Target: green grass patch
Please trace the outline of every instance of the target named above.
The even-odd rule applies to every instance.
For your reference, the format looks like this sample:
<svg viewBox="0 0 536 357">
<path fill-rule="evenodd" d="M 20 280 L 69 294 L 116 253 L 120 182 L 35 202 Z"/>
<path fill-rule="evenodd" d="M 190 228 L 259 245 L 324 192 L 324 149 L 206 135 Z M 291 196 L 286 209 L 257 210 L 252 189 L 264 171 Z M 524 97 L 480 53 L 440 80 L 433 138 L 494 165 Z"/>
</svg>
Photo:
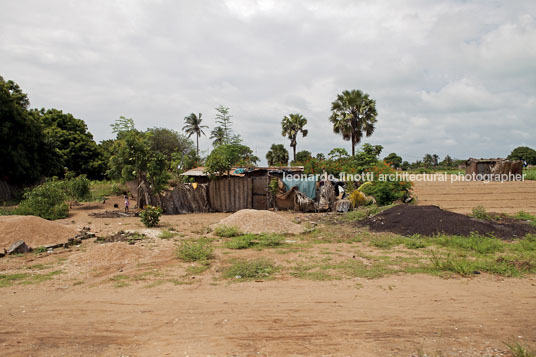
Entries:
<svg viewBox="0 0 536 357">
<path fill-rule="evenodd" d="M 210 265 L 209 261 L 208 261 L 204 260 L 206 261 L 202 261 L 197 265 L 189 266 L 186 270 L 186 272 L 190 275 L 197 275 L 201 274 L 209 269 L 210 269 Z"/>
<path fill-rule="evenodd" d="M 163 230 L 159 235 L 158 237 L 162 239 L 170 239 L 175 237 L 179 234 L 177 232 L 173 232 L 170 230 Z"/>
<path fill-rule="evenodd" d="M 532 169 L 527 169 L 523 170 L 523 174 L 525 175 L 524 179 L 527 180 L 536 180 L 536 168 L 530 168 Z"/>
<path fill-rule="evenodd" d="M 472 213 L 471 216 L 478 219 L 492 221 L 494 220 L 494 217 L 487 212 L 483 206 L 477 206 L 472 209 Z"/>
<path fill-rule="evenodd" d="M 282 235 L 269 233 L 265 233 L 263 234 L 247 234 L 234 237 L 224 243 L 224 247 L 231 249 L 245 249 L 253 247 L 257 248 L 270 247 L 277 247 L 283 244 L 285 238 Z"/>
<path fill-rule="evenodd" d="M 509 342 L 505 343 L 505 344 L 509 350 L 513 357 L 536 357 L 536 351 L 527 346 L 525 346 L 516 341 L 512 342 Z"/>
<path fill-rule="evenodd" d="M 373 205 L 363 206 L 358 207 L 352 211 L 345 213 L 342 218 L 344 221 L 348 221 L 350 222 L 354 221 L 358 221 L 375 215 L 381 212 L 394 206 L 394 205 L 381 206 Z"/>
<path fill-rule="evenodd" d="M 190 262 L 197 261 L 204 261 L 214 258 L 214 250 L 211 243 L 209 239 L 203 238 L 193 240 L 188 240 L 182 241 L 177 249 L 177 253 L 178 257 L 184 261 Z"/>
<path fill-rule="evenodd" d="M 484 236 L 472 233 L 468 237 L 462 236 L 453 236 L 441 235 L 431 238 L 430 241 L 440 246 L 449 248 L 460 249 L 466 251 L 471 251 L 482 254 L 489 254 L 503 251 L 507 243 L 491 236 Z"/>
<path fill-rule="evenodd" d="M 214 234 L 220 237 L 225 238 L 229 238 L 238 236 L 242 235 L 242 233 L 238 228 L 223 225 L 218 227 L 214 230 Z"/>
<path fill-rule="evenodd" d="M 226 278 L 231 278 L 243 280 L 254 279 L 264 279 L 269 277 L 277 271 L 278 269 L 273 262 L 267 259 L 261 258 L 259 259 L 249 260 L 241 259 L 233 261 L 231 265 L 223 271 L 223 276 Z"/>
</svg>

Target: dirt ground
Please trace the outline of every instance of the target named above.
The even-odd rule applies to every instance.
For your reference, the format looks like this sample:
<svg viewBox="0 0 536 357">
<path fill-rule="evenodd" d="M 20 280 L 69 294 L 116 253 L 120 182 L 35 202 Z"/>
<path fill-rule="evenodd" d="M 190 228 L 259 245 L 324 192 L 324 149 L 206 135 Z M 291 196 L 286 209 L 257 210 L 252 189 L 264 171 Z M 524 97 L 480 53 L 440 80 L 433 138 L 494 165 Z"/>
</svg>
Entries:
<svg viewBox="0 0 536 357">
<path fill-rule="evenodd" d="M 505 213 L 509 214 L 518 212 L 521 210 L 532 214 L 536 214 L 536 181 L 510 182 L 492 182 L 488 183 L 480 182 L 450 182 L 450 175 L 447 182 L 414 181 L 414 191 L 417 197 L 419 205 L 436 205 L 444 209 L 459 213 L 467 214 L 471 212 L 474 207 L 482 206 L 489 212 Z"/>
<path fill-rule="evenodd" d="M 256 257 L 269 255 L 279 264 L 335 257 L 352 258 L 358 253 L 377 254 L 365 247 L 333 242 L 312 245 L 278 251 L 270 250 L 217 251 L 215 262 L 206 272 L 187 272 L 197 264 L 181 262 L 175 255 L 176 244 L 182 239 L 207 234 L 207 227 L 230 215 L 226 213 L 163 216 L 161 226 L 153 229 L 145 229 L 137 218 L 94 218 L 89 213 L 113 209 L 116 198 L 104 204 L 85 204 L 72 210 L 70 217 L 61 221 L 64 225 L 76 228 L 87 226 L 100 237 L 122 230 L 134 230 L 153 237 L 131 246 L 125 242 L 99 244 L 92 239 L 68 249 L 58 249 L 50 253 L 32 253 L 0 259 L 0 274 L 31 273 L 50 274 L 38 284 L 31 281 L 0 287 L 0 347 L 2 356 L 337 356 L 509 356 L 504 342 L 515 341 L 532 346 L 536 345 L 536 277 L 506 278 L 483 274 L 468 278 L 453 277 L 445 278 L 421 274 L 397 274 L 375 279 L 349 278 L 326 281 L 302 280 L 282 271 L 274 279 L 240 282 L 221 278 L 221 266 L 236 256 Z M 282 212 L 285 217 L 316 224 L 323 215 Z M 156 238 L 163 229 L 176 229 L 180 234 L 173 239 Z M 343 230 L 331 232 L 334 236 L 353 233 Z"/>
</svg>

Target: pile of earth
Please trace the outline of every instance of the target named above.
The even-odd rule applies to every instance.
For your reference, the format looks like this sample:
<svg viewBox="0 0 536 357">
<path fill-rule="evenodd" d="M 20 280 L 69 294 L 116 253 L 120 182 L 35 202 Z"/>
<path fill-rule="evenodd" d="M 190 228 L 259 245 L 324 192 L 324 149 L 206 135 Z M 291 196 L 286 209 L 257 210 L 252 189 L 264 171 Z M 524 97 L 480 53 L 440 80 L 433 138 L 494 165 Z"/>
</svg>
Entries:
<svg viewBox="0 0 536 357">
<path fill-rule="evenodd" d="M 243 209 L 243 210 L 238 211 L 222 220 L 218 223 L 212 226 L 212 228 L 222 227 L 220 226 L 234 227 L 245 233 L 252 233 L 256 234 L 261 233 L 276 233 L 280 234 L 289 233 L 298 234 L 304 232 L 304 227 L 289 220 L 281 215 L 270 211 L 264 210 Z"/>
<path fill-rule="evenodd" d="M 33 248 L 63 243 L 67 242 L 69 238 L 73 238 L 79 234 L 77 230 L 57 222 L 49 221 L 39 217 L 33 216 L 0 216 L 0 250 L 6 249 L 12 244 L 20 240 L 24 241 L 28 246 Z"/>
<path fill-rule="evenodd" d="M 406 236 L 410 236 L 416 234 L 427 236 L 432 236 L 440 234 L 467 236 L 473 232 L 482 235 L 492 235 L 504 239 L 509 239 L 522 237 L 530 233 L 536 233 L 536 227 L 533 227 L 523 222 L 517 222 L 499 223 L 472 218 L 468 216 L 444 210 L 436 206 L 397 205 L 376 215 L 357 222 L 361 225 L 367 225 L 372 231 L 381 232 L 391 232 Z"/>
</svg>

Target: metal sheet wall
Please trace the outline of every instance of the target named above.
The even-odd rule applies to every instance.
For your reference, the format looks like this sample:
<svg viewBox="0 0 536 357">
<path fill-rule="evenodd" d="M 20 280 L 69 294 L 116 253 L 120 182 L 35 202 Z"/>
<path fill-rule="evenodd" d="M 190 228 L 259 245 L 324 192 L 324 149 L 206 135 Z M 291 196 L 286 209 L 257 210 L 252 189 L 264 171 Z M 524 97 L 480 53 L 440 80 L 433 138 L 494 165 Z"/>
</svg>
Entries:
<svg viewBox="0 0 536 357">
<path fill-rule="evenodd" d="M 251 209 L 253 200 L 252 191 L 252 179 L 245 177 L 232 177 L 228 178 L 223 178 L 211 181 L 209 184 L 209 188 L 208 192 L 209 196 L 209 202 L 211 207 L 214 211 L 225 212 L 233 212 L 242 209 Z"/>
</svg>

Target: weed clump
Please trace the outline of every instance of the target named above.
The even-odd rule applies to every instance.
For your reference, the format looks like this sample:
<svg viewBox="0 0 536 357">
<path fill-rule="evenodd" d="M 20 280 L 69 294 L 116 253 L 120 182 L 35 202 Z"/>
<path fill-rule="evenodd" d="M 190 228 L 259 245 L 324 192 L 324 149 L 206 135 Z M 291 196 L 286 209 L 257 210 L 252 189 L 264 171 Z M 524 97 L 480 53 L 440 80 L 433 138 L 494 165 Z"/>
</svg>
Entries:
<svg viewBox="0 0 536 357">
<path fill-rule="evenodd" d="M 277 271 L 277 268 L 272 261 L 266 259 L 262 259 L 248 260 L 235 260 L 230 267 L 225 270 L 223 275 L 225 278 L 248 279 L 257 279 L 266 278 L 270 276 Z"/>
<path fill-rule="evenodd" d="M 206 261 L 214 257 L 214 250 L 209 240 L 205 238 L 194 240 L 188 240 L 182 241 L 180 245 L 177 250 L 177 254 L 179 258 L 183 260 L 188 262 L 199 261 Z"/>
</svg>

